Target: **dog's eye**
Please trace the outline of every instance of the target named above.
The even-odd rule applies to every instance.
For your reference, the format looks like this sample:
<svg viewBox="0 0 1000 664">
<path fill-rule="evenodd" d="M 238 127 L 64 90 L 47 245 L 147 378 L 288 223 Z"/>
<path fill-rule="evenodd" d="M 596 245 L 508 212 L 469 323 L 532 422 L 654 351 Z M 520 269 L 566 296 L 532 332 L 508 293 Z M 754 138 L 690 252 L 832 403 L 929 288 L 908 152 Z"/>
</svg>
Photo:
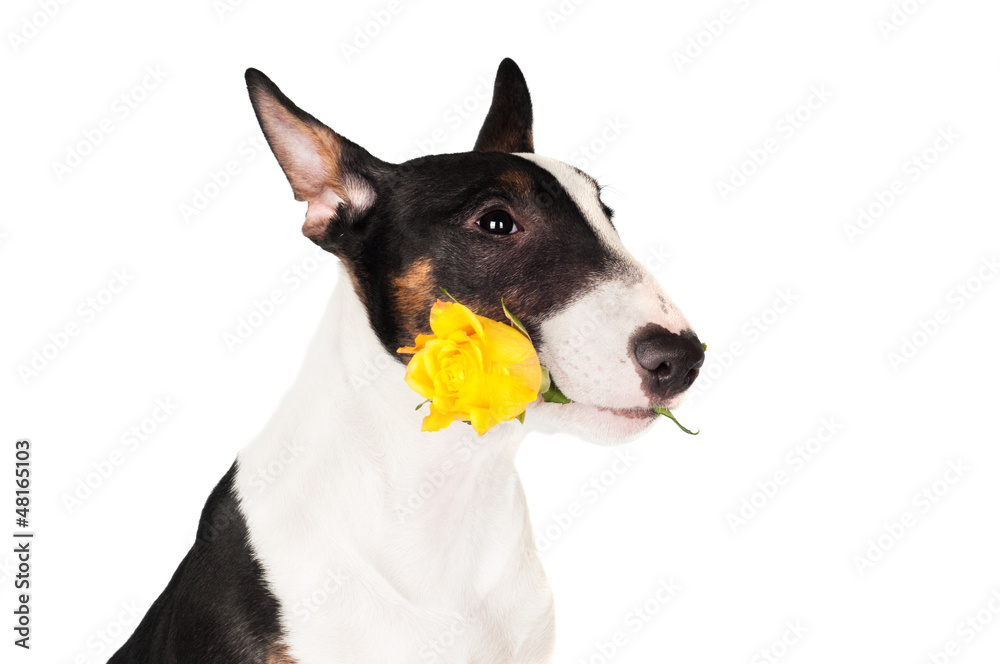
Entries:
<svg viewBox="0 0 1000 664">
<path fill-rule="evenodd" d="M 493 210 L 482 217 L 477 221 L 477 225 L 485 231 L 492 234 L 503 235 L 510 235 L 521 231 L 509 214 L 502 210 Z"/>
</svg>

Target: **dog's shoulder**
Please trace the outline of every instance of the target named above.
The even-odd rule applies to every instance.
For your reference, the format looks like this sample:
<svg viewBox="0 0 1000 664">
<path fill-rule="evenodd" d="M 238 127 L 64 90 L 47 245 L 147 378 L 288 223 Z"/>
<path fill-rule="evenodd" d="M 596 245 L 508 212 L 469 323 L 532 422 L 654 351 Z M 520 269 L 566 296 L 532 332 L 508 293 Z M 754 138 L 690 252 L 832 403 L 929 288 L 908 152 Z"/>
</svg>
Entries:
<svg viewBox="0 0 1000 664">
<path fill-rule="evenodd" d="M 203 664 L 232 664 L 250 662 L 273 664 L 289 664 L 282 641 L 278 602 L 267 586 L 263 569 L 250 546 L 246 521 L 241 511 L 234 485 L 237 467 L 235 462 L 212 491 L 202 512 L 195 542 L 179 566 L 165 589 L 149 610 L 127 643 L 109 660 L 109 664 L 181 664 L 189 662 Z"/>
</svg>

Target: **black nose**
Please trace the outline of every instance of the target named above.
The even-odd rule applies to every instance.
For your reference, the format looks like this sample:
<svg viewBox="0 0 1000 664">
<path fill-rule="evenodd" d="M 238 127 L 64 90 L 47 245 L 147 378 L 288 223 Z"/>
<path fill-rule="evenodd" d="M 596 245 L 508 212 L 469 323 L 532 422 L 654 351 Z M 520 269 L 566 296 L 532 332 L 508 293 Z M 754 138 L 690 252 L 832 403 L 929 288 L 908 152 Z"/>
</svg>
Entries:
<svg viewBox="0 0 1000 664">
<path fill-rule="evenodd" d="M 644 388 L 653 400 L 667 398 L 683 392 L 694 382 L 704 361 L 704 351 L 701 343 L 691 330 L 675 334 L 658 325 L 650 325 L 639 331 L 634 338 L 634 354 L 642 375 Z"/>
</svg>

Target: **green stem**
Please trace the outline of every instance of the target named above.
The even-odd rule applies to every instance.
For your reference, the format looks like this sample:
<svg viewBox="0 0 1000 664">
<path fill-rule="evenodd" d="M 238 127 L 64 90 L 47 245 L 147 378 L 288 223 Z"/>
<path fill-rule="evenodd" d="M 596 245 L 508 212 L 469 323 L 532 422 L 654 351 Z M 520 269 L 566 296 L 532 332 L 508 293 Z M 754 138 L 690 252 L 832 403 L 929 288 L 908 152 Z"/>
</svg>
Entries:
<svg viewBox="0 0 1000 664">
<path fill-rule="evenodd" d="M 698 435 L 699 431 L 693 432 L 682 425 L 670 411 L 670 410 L 664 407 L 654 407 L 653 411 L 669 418 L 674 421 L 681 430 L 691 435 Z"/>
</svg>

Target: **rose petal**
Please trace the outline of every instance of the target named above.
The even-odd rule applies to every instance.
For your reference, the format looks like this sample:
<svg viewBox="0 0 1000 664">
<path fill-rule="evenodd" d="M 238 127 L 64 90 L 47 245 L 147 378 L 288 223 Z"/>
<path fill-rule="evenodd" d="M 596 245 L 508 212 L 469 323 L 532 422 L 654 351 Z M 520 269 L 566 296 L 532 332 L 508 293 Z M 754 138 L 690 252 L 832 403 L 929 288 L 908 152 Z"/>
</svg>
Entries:
<svg viewBox="0 0 1000 664">
<path fill-rule="evenodd" d="M 421 356 L 422 351 L 413 357 L 407 366 L 405 377 L 407 384 L 419 394 L 425 398 L 431 398 L 433 394 L 433 381 L 426 368 L 426 358 Z"/>
<path fill-rule="evenodd" d="M 431 310 L 430 319 L 431 328 L 438 337 L 446 337 L 453 332 L 459 330 L 467 330 L 471 333 L 482 334 L 482 326 L 476 315 L 470 310 L 462 305 L 452 302 L 437 301 Z"/>
<path fill-rule="evenodd" d="M 488 349 L 490 361 L 508 364 L 520 363 L 533 356 L 537 357 L 531 341 L 518 331 L 508 325 L 485 319 L 483 323 L 485 342 Z"/>
<path fill-rule="evenodd" d="M 490 406 L 490 412 L 496 421 L 505 421 L 515 417 L 525 410 L 526 406 L 537 399 L 537 391 L 525 386 L 523 382 L 511 376 L 500 374 L 492 374 L 487 376 L 486 381 L 489 387 L 491 401 Z"/>
<path fill-rule="evenodd" d="M 433 403 L 430 406 L 430 414 L 424 417 L 422 422 L 421 431 L 437 431 L 450 425 L 454 420 L 454 415 L 450 413 L 442 412 L 437 409 Z"/>
<path fill-rule="evenodd" d="M 491 421 L 492 418 L 490 410 L 483 408 L 473 408 L 470 413 L 470 421 L 475 431 L 480 435 L 484 434 L 492 426 Z"/>
</svg>

